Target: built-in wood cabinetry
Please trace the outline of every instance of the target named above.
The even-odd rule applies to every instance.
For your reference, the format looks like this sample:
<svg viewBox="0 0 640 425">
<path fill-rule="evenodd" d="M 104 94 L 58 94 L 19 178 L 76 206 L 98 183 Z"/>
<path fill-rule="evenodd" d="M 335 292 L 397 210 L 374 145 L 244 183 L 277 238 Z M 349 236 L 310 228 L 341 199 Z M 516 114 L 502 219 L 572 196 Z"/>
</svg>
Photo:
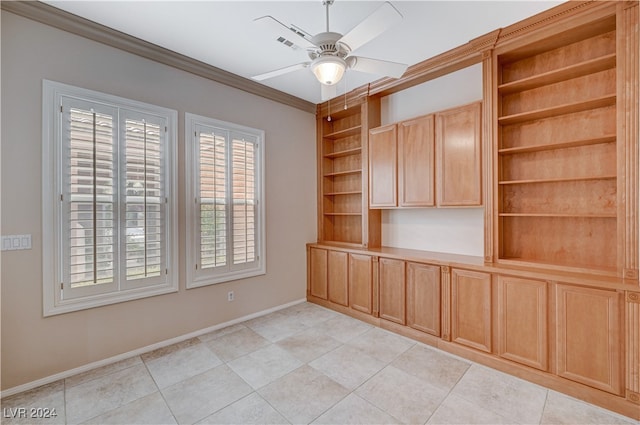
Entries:
<svg viewBox="0 0 640 425">
<path fill-rule="evenodd" d="M 353 309 L 366 314 L 373 314 L 373 266 L 372 257 L 368 255 L 358 254 L 349 254 L 349 269 L 348 273 L 349 279 L 349 306 Z"/>
<path fill-rule="evenodd" d="M 484 205 L 485 257 L 477 258 L 370 245 L 340 246 L 322 244 L 322 240 L 349 240 L 320 231 L 320 243 L 308 247 L 328 250 L 327 255 L 308 252 L 310 270 L 328 264 L 326 274 L 309 272 L 308 299 L 398 333 L 640 420 L 640 364 L 639 205 L 640 51 L 640 7 L 638 1 L 600 2 L 574 1 L 497 31 L 410 68 L 400 81 L 385 79 L 369 84 L 366 91 L 370 100 L 396 92 L 475 63 L 483 63 L 483 103 L 381 127 L 369 118 L 359 137 L 362 171 L 362 212 L 380 223 L 379 208 Z M 332 299 L 331 252 L 340 253 L 338 286 L 343 288 L 341 297 Z M 319 192 L 326 212 L 343 208 L 338 194 Z M 368 223 L 361 228 L 380 238 Z M 459 147 L 455 141 L 464 139 L 468 144 Z"/>
<path fill-rule="evenodd" d="M 614 15 L 567 31 L 536 43 L 497 55 L 498 67 L 498 223 L 499 259 L 591 269 L 617 274 L 621 253 L 618 243 L 624 202 L 619 179 L 624 179 L 622 141 L 617 136 L 616 19 Z"/>
<path fill-rule="evenodd" d="M 309 263 L 310 294 L 321 299 L 327 299 L 328 291 L 328 284 L 327 251 L 326 249 L 310 248 L 308 261 Z"/>
<path fill-rule="evenodd" d="M 492 346 L 492 337 L 491 314 L 492 310 L 491 283 L 491 275 L 487 273 L 457 269 L 452 269 L 451 274 L 451 335 L 452 341 L 481 351 L 491 352 Z"/>
<path fill-rule="evenodd" d="M 502 357 L 541 370 L 548 370 L 549 343 L 548 320 L 548 283 L 544 281 L 498 275 L 497 280 L 497 308 L 498 354 Z"/>
<path fill-rule="evenodd" d="M 481 140 L 481 104 L 477 102 L 472 104 L 372 129 L 369 133 L 369 172 L 370 208 L 453 206 L 460 207 L 482 205 Z"/>
<path fill-rule="evenodd" d="M 429 207 L 435 205 L 435 133 L 434 124 L 435 120 L 432 114 L 398 123 L 398 205 L 402 207 Z"/>
<path fill-rule="evenodd" d="M 623 348 L 621 333 L 622 295 L 615 291 L 559 284 L 557 288 L 557 359 L 558 375 L 597 388 L 616 394 L 622 394 L 621 379 L 621 359 Z"/>
<path fill-rule="evenodd" d="M 396 207 L 398 203 L 397 198 L 397 127 L 394 123 L 386 126 L 380 127 L 370 130 L 369 135 L 369 174 L 370 178 L 369 185 L 370 197 L 370 208 L 392 207 Z"/>
<path fill-rule="evenodd" d="M 328 105 L 319 105 L 317 114 L 318 148 L 318 237 L 319 241 L 336 242 L 352 245 L 374 247 L 380 245 L 380 213 L 376 211 L 369 211 L 368 189 L 367 141 L 369 127 L 379 126 L 379 100 L 358 97 L 347 105 L 346 109 L 330 110 Z"/>
<path fill-rule="evenodd" d="M 440 331 L 441 297 L 440 293 L 441 271 L 440 266 L 412 262 L 408 262 L 406 268 L 406 325 L 412 328 L 435 336 L 440 336 Z"/>
<path fill-rule="evenodd" d="M 483 204 L 482 191 L 482 172 L 481 161 L 482 155 L 481 132 L 481 103 L 473 103 L 472 104 L 437 113 L 435 125 L 436 155 L 436 179 L 437 183 L 436 196 L 438 206 L 479 206 Z"/>
<path fill-rule="evenodd" d="M 348 292 L 349 288 L 348 283 L 348 253 L 332 250 L 328 252 L 327 260 L 328 290 L 327 298 L 330 302 L 345 306 L 349 306 L 349 299 Z"/>
<path fill-rule="evenodd" d="M 379 295 L 380 299 L 379 308 L 379 313 L 381 318 L 404 325 L 406 322 L 406 282 L 405 261 L 385 258 L 379 258 Z"/>
</svg>

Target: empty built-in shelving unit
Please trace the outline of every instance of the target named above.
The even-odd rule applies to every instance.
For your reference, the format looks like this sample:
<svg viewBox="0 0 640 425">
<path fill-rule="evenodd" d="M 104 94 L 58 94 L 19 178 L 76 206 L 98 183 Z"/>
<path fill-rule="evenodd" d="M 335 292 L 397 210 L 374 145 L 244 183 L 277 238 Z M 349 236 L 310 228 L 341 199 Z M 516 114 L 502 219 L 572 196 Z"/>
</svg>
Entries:
<svg viewBox="0 0 640 425">
<path fill-rule="evenodd" d="M 615 275 L 619 263 L 617 247 L 619 207 L 618 179 L 619 181 L 616 100 L 616 21 L 613 15 L 596 23 L 576 28 L 554 37 L 498 56 L 498 251 L 500 260 L 595 270 Z"/>
<path fill-rule="evenodd" d="M 318 138 L 319 202 L 319 241 L 332 242 L 362 246 L 379 246 L 379 212 L 368 213 L 368 178 L 366 154 L 367 137 L 370 126 L 379 124 L 379 101 L 369 100 L 362 98 L 345 107 L 335 107 L 332 111 L 327 103 L 319 105 L 317 118 Z"/>
</svg>

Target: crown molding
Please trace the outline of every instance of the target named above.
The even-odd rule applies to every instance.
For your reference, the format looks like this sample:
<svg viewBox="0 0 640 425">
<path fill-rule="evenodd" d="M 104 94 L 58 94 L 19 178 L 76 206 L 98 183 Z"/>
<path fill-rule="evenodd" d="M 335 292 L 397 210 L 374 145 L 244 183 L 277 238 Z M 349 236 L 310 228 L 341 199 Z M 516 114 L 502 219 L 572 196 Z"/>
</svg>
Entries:
<svg viewBox="0 0 640 425">
<path fill-rule="evenodd" d="M 219 83 L 310 113 L 316 113 L 316 105 L 303 99 L 288 94 L 186 56 L 102 25 L 38 1 L 0 1 L 0 6 L 2 10 L 33 20 L 136 55 L 166 65 L 182 70 Z"/>
</svg>

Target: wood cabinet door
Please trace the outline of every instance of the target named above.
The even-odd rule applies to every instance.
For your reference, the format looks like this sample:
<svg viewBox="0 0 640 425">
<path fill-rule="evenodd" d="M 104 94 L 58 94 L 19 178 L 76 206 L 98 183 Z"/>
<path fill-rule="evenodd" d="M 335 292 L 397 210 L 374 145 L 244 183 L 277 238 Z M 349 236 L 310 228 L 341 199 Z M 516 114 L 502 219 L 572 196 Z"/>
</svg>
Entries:
<svg viewBox="0 0 640 425">
<path fill-rule="evenodd" d="M 372 314 L 372 257 L 367 255 L 357 254 L 349 254 L 349 306 L 355 310 L 369 314 Z"/>
<path fill-rule="evenodd" d="M 346 252 L 334 251 L 329 251 L 327 260 L 328 262 L 328 300 L 339 305 L 348 306 L 348 255 Z"/>
<path fill-rule="evenodd" d="M 429 265 L 409 262 L 406 267 L 407 291 L 407 325 L 413 328 L 436 336 L 440 336 L 440 279 L 441 272 L 439 266 Z"/>
<path fill-rule="evenodd" d="M 455 269 L 451 271 L 451 327 L 452 341 L 467 346 L 490 353 L 492 348 L 491 319 L 491 275 L 487 273 Z"/>
<path fill-rule="evenodd" d="M 621 294 L 612 291 L 558 284 L 557 289 L 557 361 L 558 375 L 578 382 L 616 394 L 621 394 L 621 352 L 623 345 L 621 331 Z"/>
<path fill-rule="evenodd" d="M 406 295 L 405 290 L 405 262 L 401 260 L 390 259 L 386 258 L 379 258 L 379 286 L 380 308 L 379 314 L 381 318 L 404 325 L 406 323 L 405 316 Z"/>
<path fill-rule="evenodd" d="M 392 124 L 370 130 L 369 135 L 368 153 L 369 159 L 369 200 L 371 208 L 388 207 L 393 207 L 397 206 L 397 128 L 395 124 Z"/>
<path fill-rule="evenodd" d="M 481 129 L 481 103 L 474 103 L 465 106 L 437 113 L 436 118 L 436 128 L 437 188 L 436 193 L 438 206 L 478 206 L 482 204 Z"/>
<path fill-rule="evenodd" d="M 547 282 L 535 280 L 503 276 L 498 276 L 497 282 L 498 334 L 498 353 L 501 357 L 545 371 L 548 369 L 548 340 L 547 323 L 548 301 Z"/>
<path fill-rule="evenodd" d="M 435 205 L 435 149 L 434 116 L 430 115 L 398 123 L 398 202 L 400 207 L 427 207 Z"/>
<path fill-rule="evenodd" d="M 309 252 L 310 260 L 310 295 L 317 297 L 324 299 L 327 299 L 327 250 L 315 248 L 310 248 Z"/>
</svg>

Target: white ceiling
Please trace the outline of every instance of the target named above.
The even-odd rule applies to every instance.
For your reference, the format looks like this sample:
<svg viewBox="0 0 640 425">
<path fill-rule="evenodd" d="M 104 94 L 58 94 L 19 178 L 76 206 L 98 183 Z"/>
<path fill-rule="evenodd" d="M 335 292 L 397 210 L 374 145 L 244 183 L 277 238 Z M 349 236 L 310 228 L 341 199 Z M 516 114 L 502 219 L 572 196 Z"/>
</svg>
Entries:
<svg viewBox="0 0 640 425">
<path fill-rule="evenodd" d="M 312 34 L 325 31 L 325 10 L 321 0 L 283 1 L 44 1 L 53 6 L 246 78 L 269 71 L 309 60 L 305 50 L 294 50 L 277 42 L 252 21 L 256 18 L 269 14 L 287 25 L 292 24 Z M 356 55 L 412 65 L 458 46 L 498 28 L 507 26 L 561 3 L 561 1 L 392 1 L 393 6 L 404 16 L 403 21 L 355 51 Z M 330 30 L 344 34 L 379 7 L 383 2 L 336 0 L 330 10 Z M 309 69 L 302 69 L 293 73 L 263 81 L 268 86 L 314 103 L 320 103 L 320 85 Z M 346 79 L 338 84 L 338 94 L 351 90 L 382 77 L 348 70 Z"/>
</svg>

